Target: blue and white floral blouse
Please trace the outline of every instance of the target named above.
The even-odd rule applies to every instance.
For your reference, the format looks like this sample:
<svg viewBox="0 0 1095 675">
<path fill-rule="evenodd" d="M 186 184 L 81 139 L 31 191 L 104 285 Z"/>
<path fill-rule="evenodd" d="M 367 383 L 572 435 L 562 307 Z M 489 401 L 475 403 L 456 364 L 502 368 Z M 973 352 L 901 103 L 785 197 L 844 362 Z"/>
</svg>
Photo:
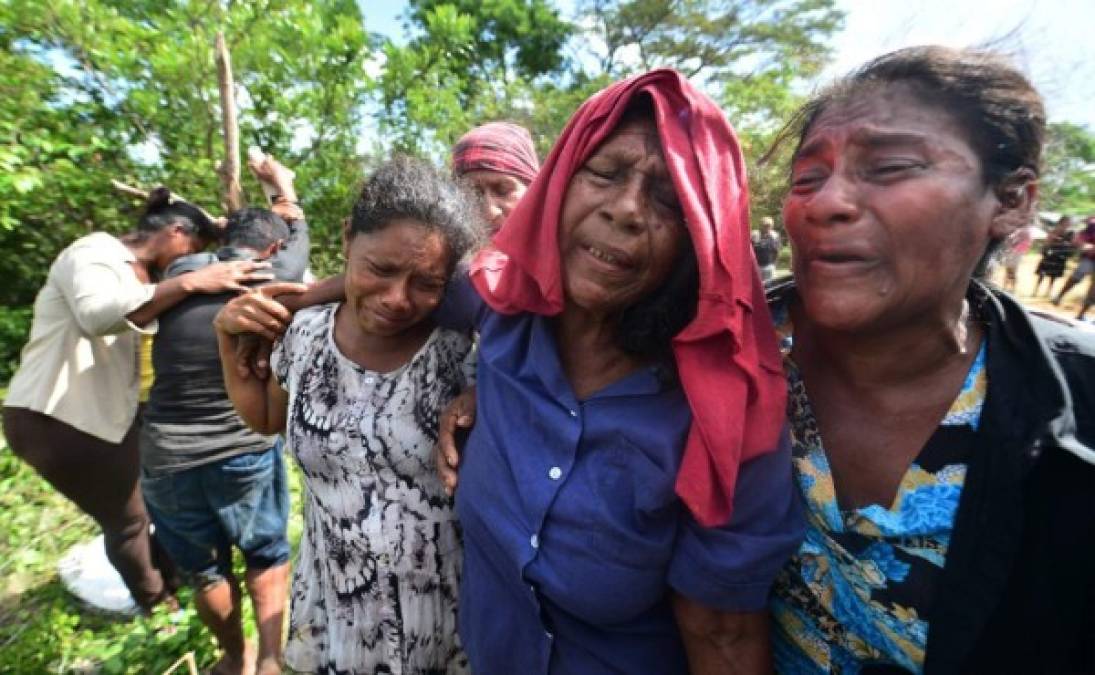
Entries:
<svg viewBox="0 0 1095 675">
<path fill-rule="evenodd" d="M 902 479 L 892 507 L 875 504 L 843 512 L 838 505 L 831 471 L 799 370 L 790 357 L 791 327 L 785 305 L 772 308 L 785 350 L 785 366 L 789 387 L 788 414 L 791 428 L 794 473 L 807 510 L 807 534 L 802 546 L 777 578 L 771 605 L 774 623 L 773 644 L 777 673 L 795 673 L 922 672 L 928 630 L 927 617 L 946 554 L 987 386 L 984 341 L 954 403 Z"/>
</svg>

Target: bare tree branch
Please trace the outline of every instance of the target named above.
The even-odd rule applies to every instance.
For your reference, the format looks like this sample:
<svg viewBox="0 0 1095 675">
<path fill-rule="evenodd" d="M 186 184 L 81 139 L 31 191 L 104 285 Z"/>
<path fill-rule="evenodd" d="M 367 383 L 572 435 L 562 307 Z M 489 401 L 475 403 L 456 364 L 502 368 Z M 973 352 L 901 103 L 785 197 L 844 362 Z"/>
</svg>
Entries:
<svg viewBox="0 0 1095 675">
<path fill-rule="evenodd" d="M 147 190 L 126 184 L 115 179 L 111 179 L 111 185 L 117 191 L 123 194 L 143 200 L 147 200 L 149 193 Z M 173 201 L 182 201 L 193 206 L 214 223 L 219 223 L 224 221 L 224 217 L 218 217 L 213 215 L 193 202 L 171 191 L 170 196 Z"/>
<path fill-rule="evenodd" d="M 225 159 L 218 169 L 224 188 L 224 200 L 227 211 L 236 211 L 244 206 L 240 176 L 239 130 L 234 95 L 234 84 L 231 66 L 231 60 L 222 31 L 216 34 L 215 50 L 222 111 L 222 120 L 224 129 Z"/>
</svg>

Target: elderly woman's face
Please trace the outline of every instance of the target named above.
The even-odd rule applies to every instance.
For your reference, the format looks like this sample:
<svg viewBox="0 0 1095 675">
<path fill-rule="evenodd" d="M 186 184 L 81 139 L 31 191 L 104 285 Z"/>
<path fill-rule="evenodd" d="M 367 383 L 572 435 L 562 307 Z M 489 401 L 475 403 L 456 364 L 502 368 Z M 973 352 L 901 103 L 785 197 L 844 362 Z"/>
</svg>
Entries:
<svg viewBox="0 0 1095 675">
<path fill-rule="evenodd" d="M 483 217 L 490 227 L 491 234 L 498 231 L 510 213 L 527 190 L 527 185 L 516 177 L 500 172 L 484 170 L 474 170 L 466 172 L 460 176 L 471 188 L 479 198 Z"/>
<path fill-rule="evenodd" d="M 794 274 L 807 316 L 818 324 L 841 330 L 869 330 L 917 320 L 950 302 L 961 302 L 970 278 L 991 237 L 1005 236 L 1001 202 L 983 180 L 980 161 L 959 124 L 941 109 L 925 104 L 904 88 L 892 86 L 853 101 L 835 105 L 823 112 L 809 129 L 793 162 L 791 190 L 784 203 L 783 216 L 793 247 Z"/>
<path fill-rule="evenodd" d="M 658 288 L 666 280 L 680 245 L 687 245 L 680 204 L 667 169 L 654 120 L 638 120 L 624 124 L 603 142 L 571 179 L 564 199 L 558 235 L 566 299 L 589 311 L 611 313 L 628 307 Z"/>
</svg>

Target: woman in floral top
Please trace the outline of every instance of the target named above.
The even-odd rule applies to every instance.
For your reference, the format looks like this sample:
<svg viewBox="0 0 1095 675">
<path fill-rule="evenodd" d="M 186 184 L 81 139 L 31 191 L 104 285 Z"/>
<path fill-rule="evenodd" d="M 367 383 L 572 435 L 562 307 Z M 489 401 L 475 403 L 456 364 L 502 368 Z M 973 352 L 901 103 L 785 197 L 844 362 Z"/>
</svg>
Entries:
<svg viewBox="0 0 1095 675">
<path fill-rule="evenodd" d="M 789 132 L 798 137 L 782 216 L 793 246 L 794 283 L 774 288 L 768 296 L 783 339 L 794 472 L 809 520 L 805 541 L 777 580 L 771 603 L 776 668 L 782 673 L 1017 672 L 1092 672 L 1095 667 L 1091 566 L 1094 562 L 1095 436 L 1088 419 L 1095 394 L 1095 340 L 1028 315 L 1007 296 L 988 289 L 978 281 L 992 252 L 1034 215 L 1045 116 L 1040 97 L 1020 72 L 990 54 L 928 47 L 902 50 L 879 58 L 808 103 Z"/>
</svg>

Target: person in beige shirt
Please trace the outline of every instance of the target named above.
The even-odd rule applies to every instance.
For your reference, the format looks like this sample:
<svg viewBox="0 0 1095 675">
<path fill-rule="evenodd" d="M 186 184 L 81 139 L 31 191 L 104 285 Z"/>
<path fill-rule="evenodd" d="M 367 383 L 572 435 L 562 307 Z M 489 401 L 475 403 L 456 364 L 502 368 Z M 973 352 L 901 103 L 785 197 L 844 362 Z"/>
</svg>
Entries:
<svg viewBox="0 0 1095 675">
<path fill-rule="evenodd" d="M 95 520 L 103 530 L 107 554 L 139 606 L 146 611 L 171 595 L 153 561 L 148 518 L 139 488 L 139 460 L 136 423 L 139 389 L 138 353 L 141 336 L 156 332 L 156 316 L 192 293 L 213 293 L 243 288 L 242 282 L 267 278 L 262 263 L 238 262 L 219 264 L 156 284 L 152 279 L 176 257 L 198 251 L 220 235 L 216 226 L 200 209 L 172 198 L 165 188 L 153 192 L 136 231 L 120 238 L 99 231 L 76 240 L 55 259 L 35 302 L 31 332 L 3 407 L 3 431 L 12 450 Z"/>
</svg>

